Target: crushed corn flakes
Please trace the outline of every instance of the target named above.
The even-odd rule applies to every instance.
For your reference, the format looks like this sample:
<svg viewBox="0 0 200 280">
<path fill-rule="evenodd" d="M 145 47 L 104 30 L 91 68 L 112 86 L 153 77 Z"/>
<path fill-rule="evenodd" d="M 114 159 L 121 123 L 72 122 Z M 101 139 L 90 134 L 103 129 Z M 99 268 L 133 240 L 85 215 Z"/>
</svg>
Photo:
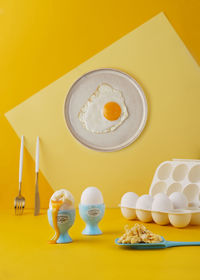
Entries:
<svg viewBox="0 0 200 280">
<path fill-rule="evenodd" d="M 151 231 L 147 229 L 144 225 L 140 224 L 136 224 L 131 228 L 130 229 L 128 225 L 125 226 L 125 233 L 119 238 L 118 243 L 126 244 L 143 243 L 157 243 L 161 241 L 162 241 L 162 239 L 160 235 L 152 233 Z"/>
</svg>

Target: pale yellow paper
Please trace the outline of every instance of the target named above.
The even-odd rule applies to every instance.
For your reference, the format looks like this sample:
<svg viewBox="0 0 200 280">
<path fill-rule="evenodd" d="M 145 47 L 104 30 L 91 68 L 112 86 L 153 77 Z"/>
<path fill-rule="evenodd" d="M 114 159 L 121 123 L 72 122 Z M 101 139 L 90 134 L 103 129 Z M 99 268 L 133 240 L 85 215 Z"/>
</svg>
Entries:
<svg viewBox="0 0 200 280">
<path fill-rule="evenodd" d="M 104 196 L 107 206 L 116 206 L 120 201 L 120 197 L 127 191 L 134 191 L 140 194 L 148 192 L 155 169 L 160 162 L 175 157 L 189 157 L 197 158 L 199 154 L 200 136 L 200 75 L 198 66 L 162 12 L 152 19 L 116 42 L 36 94 L 6 114 L 8 120 L 16 132 L 18 136 L 25 135 L 25 145 L 34 159 L 36 135 L 39 135 L 41 140 L 40 157 L 40 169 L 54 190 L 65 187 L 73 193 L 78 204 L 82 190 L 89 185 L 94 185 L 100 188 Z M 127 148 L 119 152 L 107 153 L 95 152 L 84 147 L 72 137 L 65 124 L 63 109 L 65 99 L 68 91 L 73 82 L 84 73 L 94 69 L 104 67 L 117 68 L 130 74 L 140 83 L 144 90 L 148 101 L 149 111 L 147 126 L 137 141 Z"/>
</svg>

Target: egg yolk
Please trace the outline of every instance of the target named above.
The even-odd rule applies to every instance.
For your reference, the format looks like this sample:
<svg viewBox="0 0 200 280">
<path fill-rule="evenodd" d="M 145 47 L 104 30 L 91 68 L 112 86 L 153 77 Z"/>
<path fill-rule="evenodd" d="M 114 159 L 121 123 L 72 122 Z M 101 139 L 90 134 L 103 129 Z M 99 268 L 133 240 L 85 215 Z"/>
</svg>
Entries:
<svg viewBox="0 0 200 280">
<path fill-rule="evenodd" d="M 59 229 L 57 223 L 57 216 L 59 209 L 63 202 L 62 200 L 58 201 L 53 201 L 53 200 L 51 201 L 52 205 L 52 216 L 53 226 L 55 231 L 55 235 L 51 238 L 52 239 L 48 241 L 50 242 L 48 243 L 55 244 L 58 239 L 60 234 Z"/>
<path fill-rule="evenodd" d="M 103 110 L 103 114 L 106 119 L 110 121 L 114 121 L 118 119 L 120 117 L 121 113 L 121 107 L 115 102 L 110 102 L 106 104 L 105 103 Z"/>
</svg>

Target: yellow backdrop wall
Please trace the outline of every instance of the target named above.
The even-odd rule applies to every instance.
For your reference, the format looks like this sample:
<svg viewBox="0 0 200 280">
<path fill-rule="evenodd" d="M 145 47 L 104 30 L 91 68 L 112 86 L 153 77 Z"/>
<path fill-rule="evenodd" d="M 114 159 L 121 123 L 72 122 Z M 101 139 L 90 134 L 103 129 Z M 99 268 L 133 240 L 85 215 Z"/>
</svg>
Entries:
<svg viewBox="0 0 200 280">
<path fill-rule="evenodd" d="M 116 4 L 116 1 L 103 1 L 95 5 L 93 1 L 60 1 L 58 5 L 53 1 L 1 1 L 0 8 L 0 30 L 1 34 L 0 55 L 1 66 L 0 70 L 1 76 L 0 90 L 1 98 L 0 108 L 1 142 L 1 159 L 0 168 L 1 172 L 0 201 L 0 208 L 11 207 L 18 188 L 18 174 L 19 140 L 4 116 L 5 113 L 76 66 L 149 19 L 160 11 L 164 11 L 167 16 L 197 61 L 200 61 L 200 40 L 199 35 L 200 20 L 198 16 L 200 7 L 199 1 L 137 1 L 124 1 L 120 4 Z M 120 183 L 121 187 L 118 197 L 122 194 L 122 190 L 137 189 L 138 193 L 147 192 L 155 169 L 159 162 L 173 157 L 192 158 L 198 158 L 200 137 L 199 129 L 198 106 L 200 99 L 200 95 L 190 96 L 190 91 L 188 87 L 188 94 L 191 98 L 193 106 L 189 107 L 186 100 L 176 104 L 183 106 L 185 113 L 184 117 L 185 121 L 177 129 L 177 133 L 169 134 L 169 130 L 165 129 L 165 125 L 169 129 L 173 122 L 173 118 L 166 119 L 166 124 L 159 124 L 162 129 L 158 136 L 158 142 L 152 140 L 151 151 L 147 149 L 141 159 L 136 148 L 132 155 L 133 161 L 129 157 L 128 149 L 121 153 L 121 160 L 120 165 L 126 165 L 130 176 L 124 187 L 122 175 Z M 28 153 L 25 153 L 24 163 L 23 192 L 27 201 L 27 207 L 33 207 L 34 185 L 34 163 Z M 42 207 L 47 207 L 49 197 L 53 190 L 42 175 L 40 179 Z M 109 198 L 113 195 L 106 190 L 106 203 L 112 205 Z M 136 146 L 141 144 L 145 139 L 145 135 L 140 141 L 136 142 Z M 171 110 L 169 105 L 167 112 L 170 116 Z M 87 155 L 93 157 L 90 150 Z M 105 183 L 102 187 L 108 189 Z"/>
</svg>

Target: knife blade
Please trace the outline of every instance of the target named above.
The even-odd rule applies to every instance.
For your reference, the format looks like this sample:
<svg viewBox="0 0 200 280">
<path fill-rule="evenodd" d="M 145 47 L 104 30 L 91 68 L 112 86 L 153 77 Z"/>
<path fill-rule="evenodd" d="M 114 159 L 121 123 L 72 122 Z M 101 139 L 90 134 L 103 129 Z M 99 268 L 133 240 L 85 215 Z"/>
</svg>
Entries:
<svg viewBox="0 0 200 280">
<path fill-rule="evenodd" d="M 35 169 L 36 175 L 35 192 L 35 203 L 34 216 L 39 215 L 40 209 L 40 203 L 39 188 L 38 184 L 39 170 L 39 137 L 37 137 L 36 146 L 36 152 Z"/>
<path fill-rule="evenodd" d="M 39 194 L 38 181 L 38 177 L 39 173 L 37 172 L 36 171 L 36 176 L 35 191 L 35 205 L 34 214 L 35 216 L 39 215 L 40 211 L 40 198 Z"/>
</svg>

